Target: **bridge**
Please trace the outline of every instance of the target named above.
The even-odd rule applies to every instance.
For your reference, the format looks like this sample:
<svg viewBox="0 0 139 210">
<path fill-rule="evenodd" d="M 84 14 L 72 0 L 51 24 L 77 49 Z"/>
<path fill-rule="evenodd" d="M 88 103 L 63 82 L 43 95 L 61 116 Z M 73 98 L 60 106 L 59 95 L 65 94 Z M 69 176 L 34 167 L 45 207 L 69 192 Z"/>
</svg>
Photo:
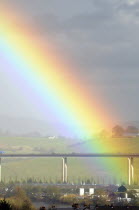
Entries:
<svg viewBox="0 0 139 210">
<path fill-rule="evenodd" d="M 6 153 L 2 153 L 1 155 L 0 153 L 0 158 L 5 157 L 5 158 L 8 157 L 14 158 L 19 157 L 19 158 L 28 157 L 84 157 L 82 158 L 89 157 L 123 157 L 127 158 L 130 157 L 135 158 L 139 158 L 139 153 L 114 153 L 116 154 L 110 153 L 44 153 L 36 154 L 32 153 L 28 154 L 19 154 L 15 153 L 11 154 Z"/>
<path fill-rule="evenodd" d="M 63 183 L 67 183 L 68 179 L 68 171 L 67 158 L 71 157 L 84 158 L 94 157 L 103 158 L 127 158 L 128 160 L 128 184 L 130 185 L 134 183 L 134 168 L 133 161 L 134 163 L 134 158 L 139 158 L 139 153 L 114 153 L 116 154 L 108 153 L 54 153 L 48 154 L 50 153 L 31 154 L 16 154 L 0 153 L 0 182 L 1 182 L 2 160 L 2 158 L 32 158 L 51 157 L 62 158 L 62 179 Z"/>
</svg>

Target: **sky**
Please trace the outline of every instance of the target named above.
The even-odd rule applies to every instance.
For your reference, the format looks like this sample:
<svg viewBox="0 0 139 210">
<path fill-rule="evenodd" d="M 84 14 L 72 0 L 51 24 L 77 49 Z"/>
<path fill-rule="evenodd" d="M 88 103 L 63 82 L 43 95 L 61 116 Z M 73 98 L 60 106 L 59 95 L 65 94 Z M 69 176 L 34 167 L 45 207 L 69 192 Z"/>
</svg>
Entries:
<svg viewBox="0 0 139 210">
<path fill-rule="evenodd" d="M 38 37 L 38 39 L 44 38 L 50 39 L 66 61 L 71 63 L 78 68 L 74 68 L 79 78 L 85 80 L 87 90 L 95 92 L 105 100 L 106 106 L 113 110 L 114 114 L 118 116 L 119 121 L 125 122 L 130 121 L 139 120 L 139 99 L 138 95 L 139 89 L 139 15 L 139 0 L 3 0 L 17 8 L 20 13 L 33 25 L 36 25 L 40 27 L 38 34 L 33 35 Z M 32 104 L 25 100 L 15 84 L 11 84 L 10 75 L 7 75 L 1 67 L 0 70 L 0 99 L 0 115 L 12 116 L 45 120 Z"/>
</svg>

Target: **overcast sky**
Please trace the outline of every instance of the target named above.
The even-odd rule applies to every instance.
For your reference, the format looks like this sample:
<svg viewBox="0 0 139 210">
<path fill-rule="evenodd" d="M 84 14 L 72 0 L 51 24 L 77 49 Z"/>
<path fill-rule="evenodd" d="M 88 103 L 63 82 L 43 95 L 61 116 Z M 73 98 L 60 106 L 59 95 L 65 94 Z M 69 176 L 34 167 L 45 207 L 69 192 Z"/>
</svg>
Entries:
<svg viewBox="0 0 139 210">
<path fill-rule="evenodd" d="M 41 30 L 40 36 L 46 37 L 50 36 L 56 46 L 66 55 L 65 58 L 66 59 L 78 66 L 78 75 L 86 80 L 89 90 L 94 89 L 99 91 L 100 95 L 102 94 L 108 106 L 111 106 L 118 115 L 120 121 L 139 120 L 139 0 L 6 0 L 15 7 L 31 22 L 40 26 Z M 0 100 L 0 115 L 25 116 L 23 117 L 29 116 L 33 118 L 39 117 L 34 107 L 30 104 L 24 101 L 16 87 L 10 83 L 10 79 L 1 68 L 0 73 L 0 98 L 4 100 Z"/>
</svg>

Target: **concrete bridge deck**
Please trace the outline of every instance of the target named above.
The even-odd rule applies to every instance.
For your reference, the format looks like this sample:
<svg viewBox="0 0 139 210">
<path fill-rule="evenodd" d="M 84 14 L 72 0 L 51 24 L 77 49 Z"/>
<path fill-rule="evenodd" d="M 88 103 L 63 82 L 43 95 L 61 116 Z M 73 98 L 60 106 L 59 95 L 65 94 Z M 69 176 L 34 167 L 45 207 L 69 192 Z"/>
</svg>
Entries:
<svg viewBox="0 0 139 210">
<path fill-rule="evenodd" d="M 80 157 L 78 158 L 83 157 L 83 158 L 88 157 L 103 157 L 110 158 L 114 157 L 119 158 L 117 157 L 123 158 L 121 157 L 126 158 L 139 158 L 139 153 L 49 153 L 51 154 L 47 153 L 41 153 L 37 154 L 33 153 L 23 154 L 12 153 L 14 154 L 6 153 L 0 153 L 0 158 L 4 157 L 6 158 L 10 157 L 8 158 L 16 157 L 14 158 L 19 157 L 19 158 L 26 157 Z"/>
<path fill-rule="evenodd" d="M 134 182 L 134 170 L 133 159 L 135 158 L 139 158 L 139 153 L 54 153 L 48 154 L 50 153 L 46 153 L 34 154 L 36 153 L 20 154 L 14 153 L 12 154 L 8 153 L 0 152 L 0 183 L 1 181 L 1 173 L 2 167 L 1 162 L 2 158 L 34 158 L 57 157 L 62 158 L 62 179 L 63 183 L 67 183 L 68 177 L 68 167 L 67 160 L 69 157 L 86 158 L 123 158 L 127 158 L 128 160 L 128 181 L 129 185 L 133 184 Z"/>
</svg>

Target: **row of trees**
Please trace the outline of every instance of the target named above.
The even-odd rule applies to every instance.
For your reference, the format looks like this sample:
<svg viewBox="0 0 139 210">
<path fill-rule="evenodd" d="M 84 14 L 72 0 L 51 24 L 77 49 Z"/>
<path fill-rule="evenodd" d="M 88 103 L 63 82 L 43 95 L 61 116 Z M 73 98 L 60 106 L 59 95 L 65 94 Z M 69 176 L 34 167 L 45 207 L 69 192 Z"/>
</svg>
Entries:
<svg viewBox="0 0 139 210">
<path fill-rule="evenodd" d="M 118 183 L 122 184 L 127 181 L 127 177 L 119 177 L 117 178 L 113 176 L 113 177 L 108 176 L 102 177 L 104 176 L 93 176 L 89 177 L 85 176 L 87 177 L 74 177 L 67 182 L 70 184 L 78 184 L 82 185 L 87 184 L 114 184 L 116 185 Z M 25 179 L 18 179 L 17 176 L 14 180 L 14 178 L 7 181 L 3 179 L 2 182 L 5 186 L 11 185 L 22 184 L 28 185 L 29 184 L 62 184 L 63 182 L 63 181 L 57 178 L 56 179 L 52 179 L 42 178 L 44 179 L 32 177 Z M 137 184 L 139 184 L 139 178 L 137 175 L 136 180 Z"/>
<path fill-rule="evenodd" d="M 124 129 L 122 126 L 118 125 L 117 125 L 113 127 L 112 131 L 112 135 L 115 137 L 120 137 L 124 135 L 124 134 L 128 134 L 126 135 L 131 134 L 136 136 L 137 134 L 138 136 L 139 130 L 137 127 L 133 126 L 128 126 L 128 127 Z"/>
</svg>

